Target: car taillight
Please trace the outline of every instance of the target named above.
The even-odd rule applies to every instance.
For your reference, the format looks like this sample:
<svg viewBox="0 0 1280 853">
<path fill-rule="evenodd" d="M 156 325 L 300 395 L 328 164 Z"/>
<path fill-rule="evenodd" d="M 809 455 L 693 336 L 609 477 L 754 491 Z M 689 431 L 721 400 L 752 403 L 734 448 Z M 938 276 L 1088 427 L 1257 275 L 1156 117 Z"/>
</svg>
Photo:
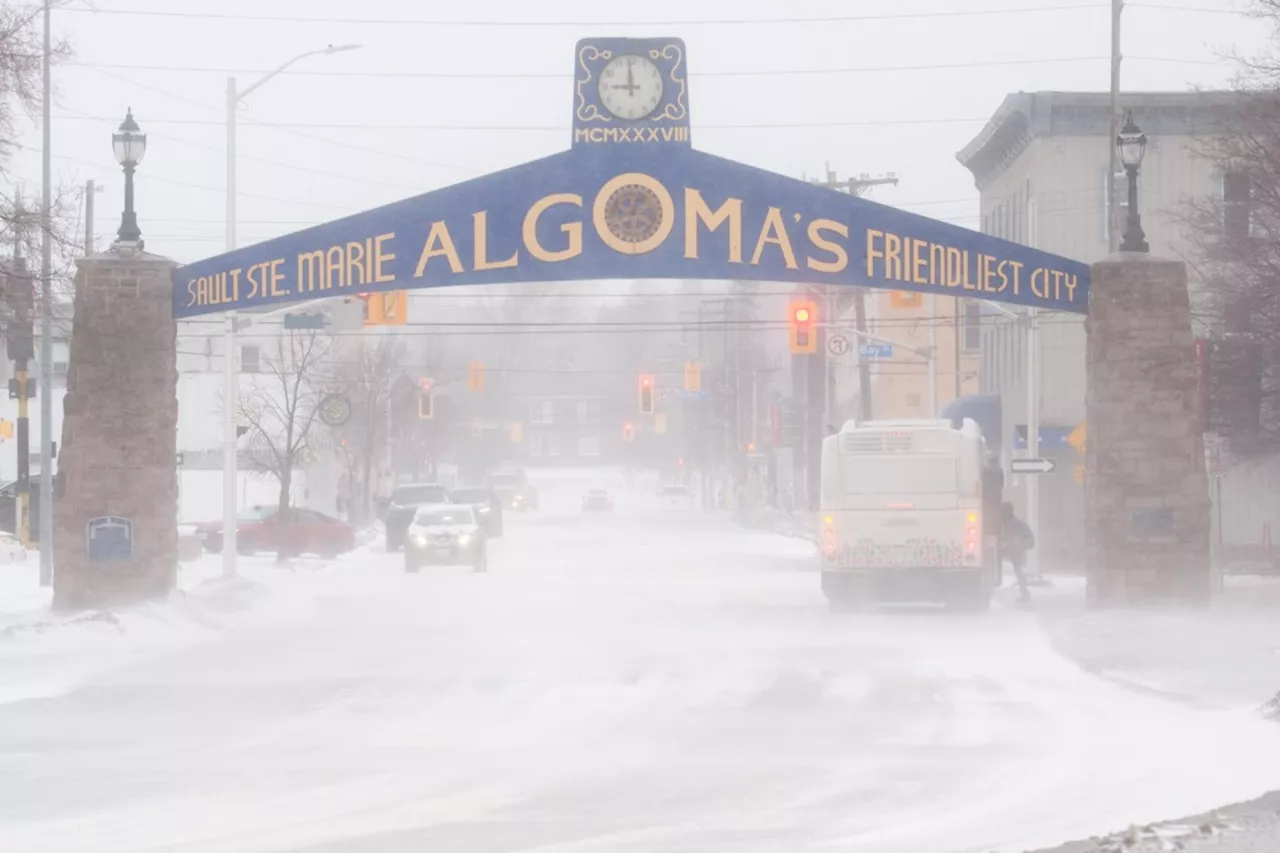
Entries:
<svg viewBox="0 0 1280 853">
<path fill-rule="evenodd" d="M 836 534 L 834 520 L 834 516 L 830 514 L 823 515 L 822 534 L 822 549 L 825 556 L 834 556 L 837 549 Z"/>
<path fill-rule="evenodd" d="M 980 514 L 975 511 L 970 511 L 966 514 L 964 539 L 965 558 L 967 562 L 977 562 L 980 548 L 981 526 Z"/>
</svg>

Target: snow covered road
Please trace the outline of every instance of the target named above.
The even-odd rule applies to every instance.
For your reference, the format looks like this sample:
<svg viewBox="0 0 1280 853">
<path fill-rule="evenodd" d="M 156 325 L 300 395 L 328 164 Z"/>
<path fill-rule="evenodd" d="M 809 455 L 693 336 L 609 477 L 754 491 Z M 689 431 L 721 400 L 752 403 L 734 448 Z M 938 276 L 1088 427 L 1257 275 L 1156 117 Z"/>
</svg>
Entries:
<svg viewBox="0 0 1280 853">
<path fill-rule="evenodd" d="M 615 517 L 582 517 L 568 498 L 533 515 L 508 519 L 507 535 L 494 544 L 487 576 L 447 569 L 406 576 L 396 556 L 370 551 L 288 578 L 289 596 L 305 595 L 307 607 L 95 671 L 84 671 L 53 694 L 0 705 L 0 851 L 447 851 L 457 853 L 652 851 L 1016 851 L 1207 809 L 1280 787 L 1280 730 L 1243 712 L 1198 710 L 1095 677 L 1056 653 L 1033 617 L 1004 607 L 980 616 L 909 612 L 832 616 L 821 601 L 806 542 L 739 530 L 722 520 L 621 504 Z M 0 652 L 0 680 L 17 663 Z"/>
</svg>

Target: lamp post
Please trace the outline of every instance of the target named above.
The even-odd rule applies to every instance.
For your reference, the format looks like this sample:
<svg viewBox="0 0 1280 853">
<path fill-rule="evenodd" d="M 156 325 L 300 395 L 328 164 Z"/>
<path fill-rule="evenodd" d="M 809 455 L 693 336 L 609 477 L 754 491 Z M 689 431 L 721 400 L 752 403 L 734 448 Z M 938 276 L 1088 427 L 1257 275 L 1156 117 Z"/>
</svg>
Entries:
<svg viewBox="0 0 1280 853">
<path fill-rule="evenodd" d="M 1138 195 L 1137 186 L 1139 170 L 1145 153 L 1147 138 L 1137 126 L 1130 110 L 1115 142 L 1119 158 L 1126 171 L 1128 187 L 1128 198 L 1126 226 L 1119 249 L 1130 252 L 1149 252 L 1149 246 L 1142 228 L 1138 208 Z"/>
<path fill-rule="evenodd" d="M 223 575 L 229 577 L 236 575 L 236 531 L 238 476 L 236 452 L 237 434 L 235 407 L 238 391 L 236 367 L 236 318 L 234 310 L 227 313 L 223 339 L 223 480 Z M 290 59 L 246 88 L 238 91 L 235 77 L 228 77 L 226 90 L 227 126 L 226 151 L 226 252 L 236 249 L 236 109 L 238 104 L 251 93 L 299 61 L 316 55 L 328 55 L 360 48 L 359 44 L 343 44 L 305 52 Z"/>
<path fill-rule="evenodd" d="M 146 148 L 146 134 L 142 133 L 133 116 L 130 107 L 124 120 L 112 138 L 113 152 L 118 163 L 122 166 L 125 177 L 124 208 L 120 227 L 117 232 L 118 242 L 122 244 L 140 244 L 141 234 L 134 205 L 134 175 L 136 167 L 143 158 Z"/>
</svg>

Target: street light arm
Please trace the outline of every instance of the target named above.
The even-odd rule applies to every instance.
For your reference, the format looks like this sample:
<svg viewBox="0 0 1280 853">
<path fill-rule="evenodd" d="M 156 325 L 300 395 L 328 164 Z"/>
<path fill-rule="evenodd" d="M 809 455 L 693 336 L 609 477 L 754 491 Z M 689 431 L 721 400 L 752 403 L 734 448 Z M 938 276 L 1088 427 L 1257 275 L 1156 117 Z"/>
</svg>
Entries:
<svg viewBox="0 0 1280 853">
<path fill-rule="evenodd" d="M 236 94 L 236 102 L 242 100 L 259 87 L 280 74 L 299 61 L 314 56 L 331 54 L 359 48 L 361 45 L 351 44 L 337 46 L 331 45 L 325 48 L 308 51 L 300 54 L 288 60 L 275 69 Z"/>
<path fill-rule="evenodd" d="M 249 86 L 237 93 L 236 102 L 242 100 L 255 90 L 283 72 L 296 63 L 309 57 L 326 53 L 323 48 L 302 53 L 290 59 Z"/>
</svg>

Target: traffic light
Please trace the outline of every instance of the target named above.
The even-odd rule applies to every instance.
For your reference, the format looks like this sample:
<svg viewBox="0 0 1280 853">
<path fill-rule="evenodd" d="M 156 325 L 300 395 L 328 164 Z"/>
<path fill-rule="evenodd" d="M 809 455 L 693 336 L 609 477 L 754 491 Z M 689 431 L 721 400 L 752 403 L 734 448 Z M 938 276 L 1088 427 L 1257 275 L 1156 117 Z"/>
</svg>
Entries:
<svg viewBox="0 0 1280 853">
<path fill-rule="evenodd" d="M 816 322 L 817 316 L 815 304 L 810 301 L 796 301 L 791 304 L 790 308 L 789 323 L 790 351 L 794 354 L 811 354 L 816 352 L 817 348 Z"/>
<path fill-rule="evenodd" d="M 701 391 L 701 367 L 699 362 L 695 361 L 687 361 L 684 366 L 684 391 L 694 393 Z"/>
<path fill-rule="evenodd" d="M 639 377 L 639 412 L 642 414 L 653 414 L 654 410 L 654 379 L 652 375 L 644 374 Z"/>
<path fill-rule="evenodd" d="M 361 294 L 366 303 L 365 325 L 374 326 L 407 325 L 408 301 L 408 293 L 405 289 L 371 294 Z"/>
<path fill-rule="evenodd" d="M 418 399 L 418 417 L 425 420 L 434 418 L 434 393 L 429 389 L 420 391 Z"/>
<path fill-rule="evenodd" d="M 469 390 L 475 392 L 484 392 L 484 374 L 485 368 L 483 362 L 473 362 L 468 365 L 468 370 L 467 381 Z"/>
<path fill-rule="evenodd" d="M 624 441 L 630 442 L 635 440 L 635 427 L 633 423 L 628 422 L 623 424 L 622 435 Z"/>
</svg>

